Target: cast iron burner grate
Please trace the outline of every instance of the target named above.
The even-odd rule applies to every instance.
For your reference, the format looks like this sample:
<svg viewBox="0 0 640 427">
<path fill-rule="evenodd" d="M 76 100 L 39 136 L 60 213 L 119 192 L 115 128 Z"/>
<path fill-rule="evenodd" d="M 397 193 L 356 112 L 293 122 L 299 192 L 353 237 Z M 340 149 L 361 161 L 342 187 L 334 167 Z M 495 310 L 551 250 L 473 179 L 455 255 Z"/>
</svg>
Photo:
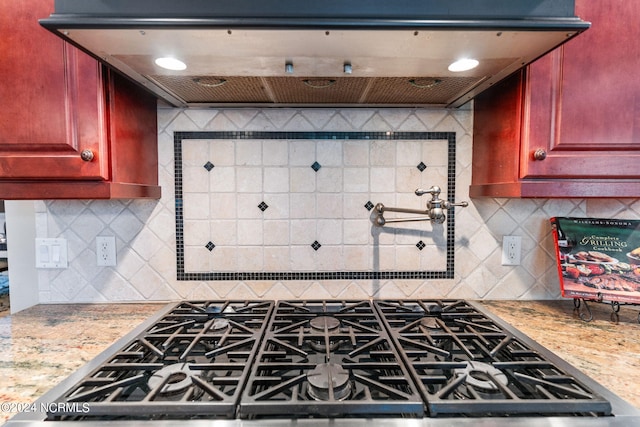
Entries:
<svg viewBox="0 0 640 427">
<path fill-rule="evenodd" d="M 432 417 L 443 416 L 503 416 L 518 415 L 537 416 L 544 415 L 599 416 L 611 414 L 611 404 L 547 358 L 540 352 L 484 314 L 467 301 L 437 300 L 384 300 L 374 302 L 426 402 L 428 415 Z"/>
<path fill-rule="evenodd" d="M 253 419 L 281 417 L 285 418 L 370 417 L 423 417 L 424 406 L 421 398 L 388 335 L 371 301 L 279 301 L 275 308 L 240 403 L 239 411 L 240 417 Z"/>
<path fill-rule="evenodd" d="M 292 301 L 195 301 L 170 305 L 112 346 L 54 390 L 41 398 L 56 410 L 45 415 L 47 421 L 85 420 L 91 422 L 129 420 L 216 420 L 255 425 L 266 422 L 331 423 L 344 417 L 349 423 L 409 418 L 447 422 L 445 418 L 494 419 L 569 417 L 583 421 L 600 418 L 619 419 L 618 415 L 636 413 L 635 409 L 620 404 L 615 396 L 605 399 L 607 391 L 556 356 L 472 302 L 449 300 L 369 300 L 361 301 L 300 300 Z"/>
<path fill-rule="evenodd" d="M 65 393 L 60 401 L 70 403 L 88 403 L 91 409 L 84 414 L 84 406 L 65 405 L 68 408 L 77 408 L 78 412 L 56 410 L 48 419 L 100 418 L 105 419 L 233 418 L 242 388 L 273 306 L 272 301 L 198 301 L 179 303 L 159 320 Z"/>
</svg>

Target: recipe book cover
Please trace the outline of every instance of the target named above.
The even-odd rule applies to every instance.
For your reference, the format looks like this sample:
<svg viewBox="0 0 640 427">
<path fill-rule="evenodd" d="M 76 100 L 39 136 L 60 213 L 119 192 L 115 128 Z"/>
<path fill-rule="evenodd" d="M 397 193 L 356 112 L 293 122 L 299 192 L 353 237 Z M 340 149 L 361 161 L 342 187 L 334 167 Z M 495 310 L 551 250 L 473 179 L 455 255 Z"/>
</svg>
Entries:
<svg viewBox="0 0 640 427">
<path fill-rule="evenodd" d="M 552 217 L 551 221 L 555 244 L 560 284 L 563 297 L 632 303 L 640 303 L 640 220 L 558 217 Z"/>
</svg>

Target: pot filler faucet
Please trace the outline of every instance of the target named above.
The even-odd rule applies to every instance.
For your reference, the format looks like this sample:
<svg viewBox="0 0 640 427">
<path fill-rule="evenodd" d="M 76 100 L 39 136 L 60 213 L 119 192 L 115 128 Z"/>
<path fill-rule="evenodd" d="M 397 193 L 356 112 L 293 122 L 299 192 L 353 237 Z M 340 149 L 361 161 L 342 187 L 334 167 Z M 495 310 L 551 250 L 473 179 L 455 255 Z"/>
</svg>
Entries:
<svg viewBox="0 0 640 427">
<path fill-rule="evenodd" d="M 437 186 L 431 186 L 428 190 L 416 189 L 415 193 L 418 197 L 427 194 L 431 194 L 431 199 L 427 201 L 427 209 L 425 210 L 403 208 L 391 207 L 387 207 L 380 203 L 376 204 L 374 208 L 375 212 L 375 218 L 371 218 L 375 225 L 381 227 L 388 223 L 399 222 L 422 221 L 429 220 L 438 224 L 444 223 L 446 216 L 445 210 L 449 209 L 455 206 L 467 207 L 469 203 L 465 201 L 458 203 L 454 203 L 440 199 L 441 188 Z M 395 212 L 425 215 L 427 217 L 416 217 L 385 219 L 384 212 Z"/>
</svg>

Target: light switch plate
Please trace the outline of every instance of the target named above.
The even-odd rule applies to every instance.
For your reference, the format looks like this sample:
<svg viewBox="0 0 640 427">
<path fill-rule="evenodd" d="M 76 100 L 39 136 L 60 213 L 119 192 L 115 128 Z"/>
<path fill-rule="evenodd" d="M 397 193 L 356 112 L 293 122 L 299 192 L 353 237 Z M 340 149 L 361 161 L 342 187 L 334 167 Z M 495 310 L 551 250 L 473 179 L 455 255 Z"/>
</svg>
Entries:
<svg viewBox="0 0 640 427">
<path fill-rule="evenodd" d="M 68 268 L 68 263 L 67 240 L 60 238 L 35 238 L 36 254 L 36 268 L 59 268 L 61 269 Z"/>
</svg>

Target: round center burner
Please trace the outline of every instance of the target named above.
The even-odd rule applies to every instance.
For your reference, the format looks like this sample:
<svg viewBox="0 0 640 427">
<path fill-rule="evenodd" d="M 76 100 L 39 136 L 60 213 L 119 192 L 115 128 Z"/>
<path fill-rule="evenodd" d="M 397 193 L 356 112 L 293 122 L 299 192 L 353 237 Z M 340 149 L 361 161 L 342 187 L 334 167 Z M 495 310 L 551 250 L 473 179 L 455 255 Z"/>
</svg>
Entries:
<svg viewBox="0 0 640 427">
<path fill-rule="evenodd" d="M 503 372 L 487 363 L 475 361 L 468 361 L 466 368 L 459 368 L 454 370 L 455 376 L 466 375 L 465 384 L 477 390 L 487 392 L 492 392 L 499 391 L 499 387 L 495 384 L 497 382 L 503 385 L 508 385 L 508 378 Z"/>
<path fill-rule="evenodd" d="M 227 313 L 233 313 L 236 311 L 235 310 L 232 306 L 228 306 L 223 310 L 221 306 L 212 305 L 208 305 L 204 310 L 206 313 L 213 314 L 217 314 L 222 312 Z"/>
<path fill-rule="evenodd" d="M 349 380 L 349 372 L 340 365 L 330 362 L 317 365 L 314 369 L 307 374 L 307 378 L 309 386 L 308 391 L 309 396 L 315 400 L 320 401 L 328 401 L 330 398 L 330 388 L 333 388 L 333 400 L 340 401 L 347 399 L 351 393 L 351 384 Z"/>
<path fill-rule="evenodd" d="M 309 321 L 311 328 L 317 331 L 322 331 L 322 332 L 326 330 L 331 331 L 338 329 L 340 325 L 340 321 L 337 318 L 329 316 L 319 316 L 314 318 Z"/>
<path fill-rule="evenodd" d="M 230 328 L 230 321 L 224 318 L 215 318 L 212 323 L 209 329 L 215 331 L 219 331 Z"/>
<path fill-rule="evenodd" d="M 309 343 L 312 348 L 317 351 L 326 351 L 327 347 L 331 351 L 336 350 L 340 345 L 340 340 L 336 338 L 332 339 L 332 336 L 339 332 L 340 322 L 337 318 L 329 316 L 319 316 L 310 320 L 309 324 L 311 328 L 311 332 L 316 336 L 309 340 Z M 320 333 L 324 335 L 321 337 L 317 336 Z"/>
<path fill-rule="evenodd" d="M 175 363 L 166 366 L 154 373 L 148 380 L 148 385 L 152 390 L 164 385 L 160 393 L 165 394 L 175 394 L 183 392 L 192 385 L 192 381 L 191 377 L 195 375 L 188 363 Z"/>
<path fill-rule="evenodd" d="M 433 317 L 423 317 L 420 321 L 420 325 L 428 329 L 432 330 L 436 330 L 440 329 L 440 327 L 437 321 L 437 318 Z"/>
</svg>

